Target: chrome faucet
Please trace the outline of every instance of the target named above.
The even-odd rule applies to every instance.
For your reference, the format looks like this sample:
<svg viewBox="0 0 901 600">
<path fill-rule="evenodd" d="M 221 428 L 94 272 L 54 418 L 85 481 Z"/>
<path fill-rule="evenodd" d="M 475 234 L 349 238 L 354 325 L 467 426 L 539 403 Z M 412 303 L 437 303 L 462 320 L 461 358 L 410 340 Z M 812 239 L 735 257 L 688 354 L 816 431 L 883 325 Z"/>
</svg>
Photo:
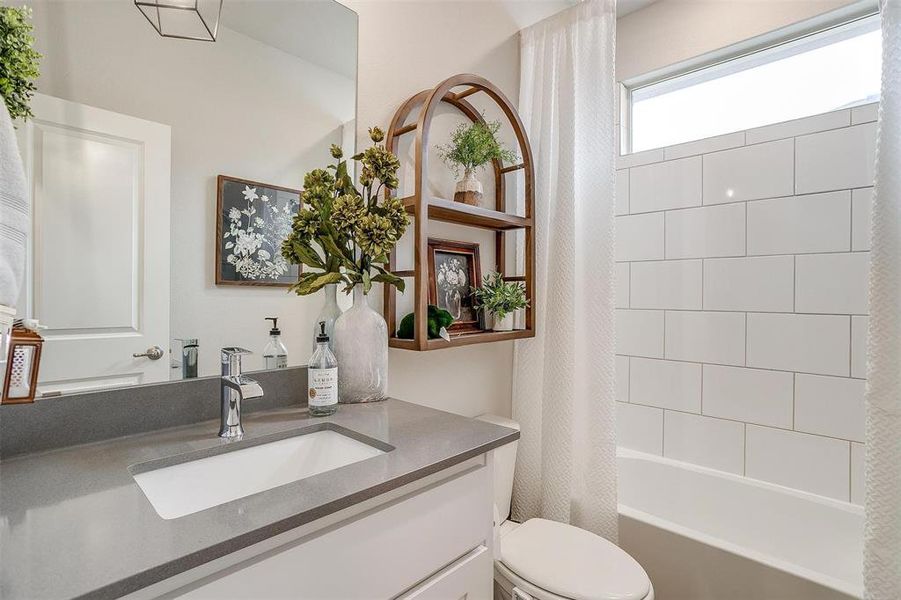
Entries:
<svg viewBox="0 0 901 600">
<path fill-rule="evenodd" d="M 245 433 L 241 422 L 241 404 L 243 400 L 262 397 L 263 391 L 260 385 L 254 380 L 242 375 L 241 357 L 252 352 L 236 347 L 221 348 L 221 370 L 222 376 L 220 380 L 221 394 L 221 417 L 219 437 L 228 439 L 239 438 Z"/>
</svg>

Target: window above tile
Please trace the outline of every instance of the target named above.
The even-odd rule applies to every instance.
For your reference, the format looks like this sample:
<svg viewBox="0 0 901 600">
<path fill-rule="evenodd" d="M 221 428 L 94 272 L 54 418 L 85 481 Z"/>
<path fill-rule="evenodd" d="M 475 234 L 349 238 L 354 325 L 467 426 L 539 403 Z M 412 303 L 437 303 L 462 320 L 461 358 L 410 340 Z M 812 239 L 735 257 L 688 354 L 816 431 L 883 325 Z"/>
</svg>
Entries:
<svg viewBox="0 0 901 600">
<path fill-rule="evenodd" d="M 707 55 L 690 63 L 624 83 L 625 89 L 623 143 L 623 152 L 638 152 L 767 125 L 873 102 L 879 100 L 881 69 L 881 34 L 878 14 L 857 14 L 826 24 L 822 20 L 798 26 Z"/>
</svg>

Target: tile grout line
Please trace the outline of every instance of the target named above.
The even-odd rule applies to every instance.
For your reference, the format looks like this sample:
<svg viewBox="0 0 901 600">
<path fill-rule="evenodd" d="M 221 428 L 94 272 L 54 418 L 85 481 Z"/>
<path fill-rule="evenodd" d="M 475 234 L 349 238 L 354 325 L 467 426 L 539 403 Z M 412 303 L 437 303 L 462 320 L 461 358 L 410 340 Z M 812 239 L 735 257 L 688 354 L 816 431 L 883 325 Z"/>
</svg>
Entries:
<svg viewBox="0 0 901 600">
<path fill-rule="evenodd" d="M 797 255 L 792 255 L 792 297 L 792 312 L 797 314 Z"/>
<path fill-rule="evenodd" d="M 795 371 L 788 369 L 782 369 L 770 367 L 761 367 L 753 365 L 745 365 L 730 363 L 719 363 L 707 361 L 702 361 L 678 358 L 666 358 L 659 356 L 654 356 L 630 354 L 616 354 L 620 356 L 645 360 L 662 361 L 681 363 L 735 368 L 778 373 L 791 373 L 819 377 L 825 377 L 841 379 L 848 379 L 858 381 L 866 381 L 866 378 L 856 377 L 845 375 L 838 375 L 829 373 L 802 371 Z"/>
<path fill-rule="evenodd" d="M 866 442 L 855 440 L 802 430 L 793 429 L 781 426 L 753 421 L 743 421 L 739 419 L 714 415 L 698 413 L 676 408 L 662 406 L 635 402 L 628 402 L 632 406 L 656 409 L 667 412 L 674 413 L 737 424 L 748 425 L 764 428 L 787 433 L 793 433 L 802 436 L 807 436 L 843 442 L 862 444 Z"/>
<path fill-rule="evenodd" d="M 848 502 L 852 502 L 853 490 L 853 443 L 849 441 L 848 454 Z"/>
<path fill-rule="evenodd" d="M 702 362 L 701 366 L 700 389 L 700 413 L 698 414 L 704 415 L 704 365 Z"/>
<path fill-rule="evenodd" d="M 797 373 L 792 373 L 792 414 L 791 429 L 796 432 L 796 400 L 797 394 L 796 390 L 797 386 Z"/>
<path fill-rule="evenodd" d="M 749 350 L 750 348 L 748 330 L 749 313 L 744 311 L 744 357 L 743 366 L 747 367 L 748 365 Z"/>
<path fill-rule="evenodd" d="M 745 236 L 744 243 L 744 257 L 748 257 L 748 249 L 749 227 L 749 202 L 745 200 L 744 205 L 744 232 Z"/>
<path fill-rule="evenodd" d="M 685 312 L 698 313 L 728 313 L 739 314 L 743 313 L 767 315 L 798 316 L 846 317 L 869 317 L 869 314 L 863 313 L 847 313 L 803 312 L 794 312 L 786 310 L 743 310 L 739 308 L 733 309 L 688 309 L 667 307 L 665 308 L 660 307 L 656 308 L 652 307 L 634 307 L 630 308 L 619 308 L 616 310 L 644 311 L 646 312 L 657 311 Z"/>
<path fill-rule="evenodd" d="M 791 138 L 792 142 L 793 157 L 792 166 L 792 173 L 793 191 L 793 195 L 797 195 L 797 136 L 794 136 Z"/>
<path fill-rule="evenodd" d="M 743 451 L 743 460 L 742 475 L 747 477 L 747 423 L 743 421 L 743 445 L 742 443 Z"/>
<path fill-rule="evenodd" d="M 871 250 L 846 250 L 838 250 L 807 252 L 781 252 L 769 254 L 760 254 L 704 256 L 691 256 L 667 258 L 621 260 L 615 261 L 616 263 L 635 262 L 670 262 L 682 260 L 697 260 L 703 258 L 710 260 L 720 260 L 750 258 L 764 258 L 794 256 L 818 256 L 831 255 L 854 254 L 867 254 Z"/>
</svg>

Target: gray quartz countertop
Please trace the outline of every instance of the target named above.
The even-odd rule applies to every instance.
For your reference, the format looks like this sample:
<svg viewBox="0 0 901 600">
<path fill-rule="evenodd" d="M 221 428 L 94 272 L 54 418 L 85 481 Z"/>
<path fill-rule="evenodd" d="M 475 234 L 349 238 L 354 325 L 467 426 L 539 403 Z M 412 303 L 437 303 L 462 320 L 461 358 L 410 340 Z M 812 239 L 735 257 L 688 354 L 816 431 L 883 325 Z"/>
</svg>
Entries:
<svg viewBox="0 0 901 600">
<path fill-rule="evenodd" d="M 0 461 L 0 595 L 3 599 L 112 598 L 126 594 L 421 478 L 519 438 L 516 431 L 390 398 L 380 403 L 341 406 L 335 416 L 312 419 L 305 407 L 276 409 L 244 416 L 245 439 L 228 444 L 217 437 L 218 420 L 12 458 Z M 226 444 L 229 451 L 306 429 L 323 427 L 323 422 L 358 433 L 394 448 L 385 454 L 169 521 L 159 516 L 132 477 L 129 468 L 149 461 L 180 462 L 185 453 L 214 453 Z"/>
</svg>

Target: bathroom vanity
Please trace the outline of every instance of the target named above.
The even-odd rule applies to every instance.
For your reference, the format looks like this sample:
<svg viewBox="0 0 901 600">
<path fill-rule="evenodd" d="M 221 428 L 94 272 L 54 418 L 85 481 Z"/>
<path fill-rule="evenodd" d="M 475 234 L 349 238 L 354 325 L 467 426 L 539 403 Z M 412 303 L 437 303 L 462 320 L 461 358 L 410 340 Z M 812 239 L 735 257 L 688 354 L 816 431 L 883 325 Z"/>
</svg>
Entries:
<svg viewBox="0 0 901 600">
<path fill-rule="evenodd" d="M 371 405 L 343 405 L 333 417 L 312 419 L 304 407 L 280 407 L 246 415 L 245 437 L 231 443 L 217 438 L 215 420 L 7 458 L 0 461 L 0 543 L 5 550 L 0 570 L 0 594 L 4 598 L 395 598 L 491 598 L 493 556 L 491 450 L 518 438 L 516 431 L 392 399 Z"/>
</svg>

